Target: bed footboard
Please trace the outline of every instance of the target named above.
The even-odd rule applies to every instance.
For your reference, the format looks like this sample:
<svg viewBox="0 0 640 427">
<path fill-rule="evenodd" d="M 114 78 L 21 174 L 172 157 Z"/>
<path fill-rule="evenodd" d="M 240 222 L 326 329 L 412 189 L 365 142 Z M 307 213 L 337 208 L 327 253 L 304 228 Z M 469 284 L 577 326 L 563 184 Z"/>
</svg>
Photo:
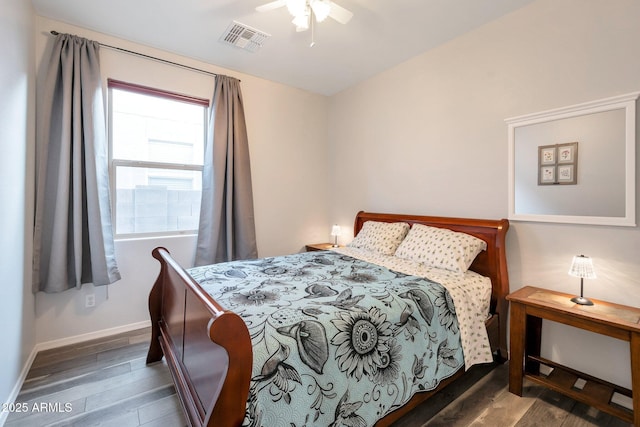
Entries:
<svg viewBox="0 0 640 427">
<path fill-rule="evenodd" d="M 235 313 L 225 310 L 190 277 L 171 256 L 165 248 L 155 248 L 152 255 L 161 263 L 161 271 L 149 295 L 149 307 L 152 324 L 152 338 L 146 363 L 158 362 L 164 356 L 174 380 L 175 386 L 189 424 L 195 426 L 237 427 L 243 422 L 249 389 L 252 366 L 252 348 L 249 333 L 243 320 Z"/>
</svg>

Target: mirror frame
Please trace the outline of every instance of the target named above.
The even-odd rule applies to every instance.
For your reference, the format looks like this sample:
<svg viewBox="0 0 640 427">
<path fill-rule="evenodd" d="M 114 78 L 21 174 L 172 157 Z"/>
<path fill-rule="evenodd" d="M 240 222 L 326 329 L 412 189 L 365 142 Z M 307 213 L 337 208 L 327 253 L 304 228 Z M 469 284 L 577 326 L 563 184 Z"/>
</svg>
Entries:
<svg viewBox="0 0 640 427">
<path fill-rule="evenodd" d="M 636 226 L 636 174 L 635 170 L 636 158 L 636 101 L 639 97 L 640 91 L 608 98 L 511 118 L 504 120 L 508 125 L 508 142 L 509 172 L 508 189 L 509 209 L 508 220 L 600 225 L 627 226 Z M 625 109 L 625 217 L 610 217 L 594 216 L 515 213 L 515 151 L 516 147 L 515 134 L 518 127 L 609 111 L 620 109 Z"/>
</svg>

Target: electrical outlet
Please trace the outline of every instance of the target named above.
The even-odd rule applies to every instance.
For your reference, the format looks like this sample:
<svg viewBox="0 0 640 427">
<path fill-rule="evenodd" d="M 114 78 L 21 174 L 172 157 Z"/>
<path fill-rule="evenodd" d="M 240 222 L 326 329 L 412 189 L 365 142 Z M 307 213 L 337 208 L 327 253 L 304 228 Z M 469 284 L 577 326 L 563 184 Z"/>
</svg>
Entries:
<svg viewBox="0 0 640 427">
<path fill-rule="evenodd" d="M 87 308 L 94 307 L 95 305 L 95 294 L 87 294 L 85 297 L 85 307 Z"/>
</svg>

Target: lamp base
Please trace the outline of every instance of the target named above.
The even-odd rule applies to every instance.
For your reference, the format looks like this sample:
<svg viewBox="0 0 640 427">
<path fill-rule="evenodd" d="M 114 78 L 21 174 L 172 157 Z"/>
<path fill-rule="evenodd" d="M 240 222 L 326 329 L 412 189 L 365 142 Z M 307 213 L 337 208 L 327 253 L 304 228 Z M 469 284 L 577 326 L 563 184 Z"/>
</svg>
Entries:
<svg viewBox="0 0 640 427">
<path fill-rule="evenodd" d="M 585 305 L 590 306 L 595 304 L 590 300 L 587 298 L 581 296 L 577 296 L 573 298 L 572 297 L 571 301 L 577 304 L 581 305 Z"/>
</svg>

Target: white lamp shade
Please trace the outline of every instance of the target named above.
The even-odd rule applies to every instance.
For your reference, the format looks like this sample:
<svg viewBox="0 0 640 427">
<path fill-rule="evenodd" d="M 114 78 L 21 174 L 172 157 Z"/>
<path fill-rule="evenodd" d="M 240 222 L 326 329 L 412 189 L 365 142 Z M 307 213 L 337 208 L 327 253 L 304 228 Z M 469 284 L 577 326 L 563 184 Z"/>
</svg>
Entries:
<svg viewBox="0 0 640 427">
<path fill-rule="evenodd" d="M 300 15 L 304 14 L 307 5 L 306 0 L 286 0 L 286 5 L 288 10 L 291 15 L 295 17 L 299 17 Z"/>
<path fill-rule="evenodd" d="M 341 227 L 338 225 L 333 225 L 331 231 L 331 236 L 340 236 L 341 234 Z"/>
<path fill-rule="evenodd" d="M 570 275 L 576 277 L 592 279 L 596 278 L 596 276 L 591 258 L 583 255 L 574 256 L 570 269 L 568 273 Z"/>
<path fill-rule="evenodd" d="M 298 32 L 307 30 L 309 27 L 310 14 L 308 10 L 307 10 L 294 17 L 295 18 L 291 21 L 296 27 L 296 31 L 299 31 Z"/>
<path fill-rule="evenodd" d="M 317 21 L 320 22 L 324 21 L 329 15 L 331 8 L 331 4 L 329 0 L 311 0 L 311 7 L 315 16 Z"/>
</svg>

